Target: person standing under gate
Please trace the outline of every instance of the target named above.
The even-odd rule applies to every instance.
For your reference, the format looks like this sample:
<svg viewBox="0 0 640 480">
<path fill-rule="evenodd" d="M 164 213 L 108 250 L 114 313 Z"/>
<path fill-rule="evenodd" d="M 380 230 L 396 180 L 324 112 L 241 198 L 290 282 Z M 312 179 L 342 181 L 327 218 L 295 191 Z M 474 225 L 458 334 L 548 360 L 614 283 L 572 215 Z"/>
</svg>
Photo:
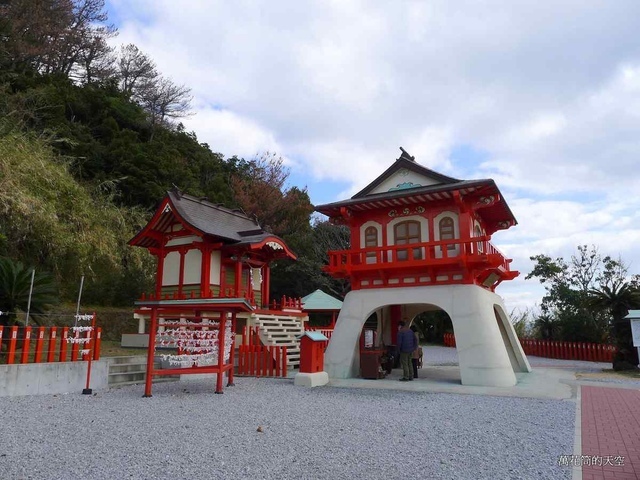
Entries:
<svg viewBox="0 0 640 480">
<path fill-rule="evenodd" d="M 409 381 L 413 380 L 413 371 L 411 359 L 414 351 L 418 348 L 418 344 L 416 336 L 412 330 L 408 327 L 404 321 L 399 322 L 400 329 L 397 337 L 398 349 L 400 353 L 400 361 L 403 371 L 403 376 L 399 381 Z"/>
<path fill-rule="evenodd" d="M 417 331 L 417 327 L 415 325 L 411 325 L 410 329 L 414 334 L 416 338 L 417 347 L 412 354 L 412 360 L 411 358 L 412 365 L 413 377 L 418 379 L 418 367 L 421 366 L 422 349 L 419 344 L 419 336 Z"/>
</svg>

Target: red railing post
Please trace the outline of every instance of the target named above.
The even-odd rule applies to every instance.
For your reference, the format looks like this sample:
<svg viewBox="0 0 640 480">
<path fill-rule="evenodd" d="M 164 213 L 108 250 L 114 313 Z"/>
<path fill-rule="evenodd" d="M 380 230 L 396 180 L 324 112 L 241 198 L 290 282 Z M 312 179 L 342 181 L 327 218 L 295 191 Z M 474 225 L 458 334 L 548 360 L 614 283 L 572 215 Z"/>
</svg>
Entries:
<svg viewBox="0 0 640 480">
<path fill-rule="evenodd" d="M 238 358 L 237 375 L 242 375 L 242 349 L 243 345 L 241 343 L 238 347 Z"/>
<path fill-rule="evenodd" d="M 101 336 L 102 330 L 99 326 L 96 330 L 95 334 L 94 347 L 93 356 L 93 360 L 97 360 L 96 361 L 100 359 L 101 349 Z"/>
<path fill-rule="evenodd" d="M 263 347 L 263 355 L 264 359 L 262 376 L 268 376 L 268 369 L 270 358 L 270 351 L 268 346 L 264 346 L 266 347 Z"/>
<path fill-rule="evenodd" d="M 283 374 L 282 375 L 283 377 L 287 377 L 287 347 L 285 346 L 283 346 L 283 351 L 282 360 L 283 364 L 282 369 Z"/>
<path fill-rule="evenodd" d="M 39 326 L 37 331 L 36 346 L 35 350 L 34 363 L 41 363 L 42 359 L 42 354 L 44 342 L 45 327 Z"/>
<path fill-rule="evenodd" d="M 274 371 L 273 372 L 274 361 L 274 347 L 269 346 L 268 349 L 269 356 L 268 371 L 268 376 L 272 378 Z"/>
<path fill-rule="evenodd" d="M 56 335 L 57 331 L 57 327 L 51 327 L 49 333 L 48 339 L 48 343 L 47 362 L 54 362 L 55 354 Z"/>
<path fill-rule="evenodd" d="M 18 326 L 12 326 L 10 332 L 10 338 L 8 354 L 7 359 L 7 364 L 13 364 L 15 361 L 15 357 L 17 342 L 18 330 Z"/>
<path fill-rule="evenodd" d="M 251 375 L 253 376 L 257 376 L 257 374 L 259 366 L 259 349 L 257 346 L 253 345 L 252 347 L 252 351 L 253 355 L 252 356 Z"/>
<path fill-rule="evenodd" d="M 72 346 L 71 349 L 71 361 L 73 362 L 78 360 L 78 356 L 79 346 L 78 340 L 80 339 L 80 335 L 79 331 L 75 331 L 74 333 Z"/>
<path fill-rule="evenodd" d="M 66 362 L 67 360 L 68 339 L 68 335 L 69 327 L 63 327 L 61 336 L 60 340 L 60 344 L 59 361 L 62 362 Z"/>
<path fill-rule="evenodd" d="M 283 347 L 277 346 L 275 348 L 275 377 L 279 377 L 281 373 L 280 363 L 281 353 L 281 348 Z"/>
<path fill-rule="evenodd" d="M 30 350 L 30 344 L 32 327 L 24 327 L 24 333 L 25 331 L 22 347 L 21 363 L 23 364 L 28 363 L 28 361 Z"/>
<path fill-rule="evenodd" d="M 85 361 L 89 360 L 89 359 L 92 355 L 92 346 L 94 337 L 93 330 L 88 330 L 85 334 L 85 339 L 89 340 L 87 342 L 82 344 L 82 348 L 83 352 L 81 356 L 82 360 Z M 88 353 L 84 353 L 85 349 L 90 351 Z"/>
</svg>

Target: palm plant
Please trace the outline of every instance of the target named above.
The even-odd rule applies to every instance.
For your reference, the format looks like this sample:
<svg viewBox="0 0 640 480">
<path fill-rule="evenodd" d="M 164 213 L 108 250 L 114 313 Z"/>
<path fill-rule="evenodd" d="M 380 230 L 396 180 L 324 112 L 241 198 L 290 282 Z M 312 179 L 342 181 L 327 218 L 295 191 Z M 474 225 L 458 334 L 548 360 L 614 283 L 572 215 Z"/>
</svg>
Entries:
<svg viewBox="0 0 640 480">
<path fill-rule="evenodd" d="M 31 284 L 32 269 L 25 266 L 20 262 L 4 257 L 0 257 L 0 313 L 0 325 L 7 326 L 17 324 L 17 311 L 26 311 L 29 301 L 29 295 Z M 34 278 L 33 289 L 31 296 L 30 312 L 38 314 L 44 313 L 50 304 L 57 303 L 57 292 L 53 278 L 50 274 L 36 271 Z"/>
<path fill-rule="evenodd" d="M 598 290 L 589 290 L 588 305 L 593 308 L 608 312 L 611 316 L 611 337 L 618 350 L 613 361 L 613 370 L 623 370 L 637 367 L 638 363 L 637 349 L 633 346 L 630 322 L 625 318 L 630 309 L 640 307 L 640 290 L 634 285 L 623 280 L 619 280 L 607 285 L 602 285 Z"/>
</svg>

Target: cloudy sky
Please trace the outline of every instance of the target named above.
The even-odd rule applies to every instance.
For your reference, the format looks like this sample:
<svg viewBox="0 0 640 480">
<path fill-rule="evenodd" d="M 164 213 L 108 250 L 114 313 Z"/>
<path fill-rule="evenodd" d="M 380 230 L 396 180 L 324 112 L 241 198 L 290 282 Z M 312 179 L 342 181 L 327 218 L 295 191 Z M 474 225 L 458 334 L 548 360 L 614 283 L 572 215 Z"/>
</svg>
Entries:
<svg viewBox="0 0 640 480">
<path fill-rule="evenodd" d="M 348 198 L 385 170 L 398 156 L 402 145 L 421 165 L 461 179 L 494 178 L 505 196 L 520 225 L 495 234 L 491 241 L 511 258 L 521 277 L 498 288 L 510 309 L 536 305 L 544 292 L 536 282 L 523 280 L 532 267 L 529 256 L 540 253 L 568 257 L 579 244 L 596 244 L 602 253 L 621 257 L 629 264 L 631 273 L 640 273 L 640 28 L 640 3 L 636 0 L 460 1 L 239 1 L 111 0 L 106 4 L 111 19 L 121 31 L 115 43 L 134 43 L 156 61 L 160 73 L 192 88 L 196 115 L 183 122 L 198 138 L 223 155 L 250 158 L 260 151 L 275 152 L 287 160 L 292 172 L 290 184 L 307 187 L 313 203 L 319 204 Z"/>
</svg>

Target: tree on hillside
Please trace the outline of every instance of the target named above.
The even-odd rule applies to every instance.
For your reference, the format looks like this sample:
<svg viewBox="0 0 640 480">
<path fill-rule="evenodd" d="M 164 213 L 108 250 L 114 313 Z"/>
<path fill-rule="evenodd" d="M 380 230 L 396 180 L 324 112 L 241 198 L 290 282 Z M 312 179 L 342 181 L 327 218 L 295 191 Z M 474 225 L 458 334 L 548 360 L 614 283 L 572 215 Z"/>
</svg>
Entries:
<svg viewBox="0 0 640 480">
<path fill-rule="evenodd" d="M 151 84 L 147 85 L 141 93 L 137 95 L 143 108 L 149 113 L 152 126 L 161 125 L 167 125 L 170 120 L 184 117 L 189 115 L 192 102 L 191 89 L 183 85 L 178 85 L 174 83 L 169 79 L 158 76 Z"/>
<path fill-rule="evenodd" d="M 322 289 L 341 299 L 352 289 L 348 278 L 342 279 L 336 279 L 321 271 L 329 262 L 329 251 L 349 250 L 351 244 L 349 227 L 342 225 L 333 224 L 327 221 L 318 221 L 313 224 L 313 257 L 316 263 L 319 277 L 318 282 Z"/>
<path fill-rule="evenodd" d="M 23 72 L 29 70 L 45 74 L 58 74 L 69 76 L 76 67 L 85 68 L 92 65 L 87 61 L 98 61 L 109 51 L 105 40 L 116 33 L 115 27 L 105 24 L 107 17 L 104 0 L 13 0 L 0 4 L 0 30 L 3 34 L 2 64 L 10 70 Z"/>
<path fill-rule="evenodd" d="M 31 295 L 31 302 L 29 306 L 29 295 L 31 288 L 32 269 L 25 266 L 21 263 L 5 257 L 0 257 L 0 312 L 0 325 L 8 326 L 17 324 L 17 311 L 26 312 L 28 307 L 31 313 L 37 314 L 44 313 L 50 305 L 57 303 L 57 292 L 53 278 L 50 274 L 36 270 L 34 277 L 33 288 Z"/>
<path fill-rule="evenodd" d="M 313 207 L 310 202 L 306 189 L 301 189 L 294 187 L 287 188 L 286 183 L 290 173 L 289 169 L 284 165 L 283 159 L 275 154 L 267 152 L 249 161 L 240 164 L 238 173 L 232 176 L 230 180 L 236 203 L 250 216 L 254 216 L 263 227 L 273 233 L 284 237 L 302 231 L 309 232 L 310 226 L 309 222 Z"/>
<path fill-rule="evenodd" d="M 142 92 L 155 82 L 158 75 L 155 64 L 147 55 L 142 52 L 133 44 L 121 45 L 116 67 L 118 78 L 121 90 L 124 94 L 133 97 L 138 92 Z"/>
<path fill-rule="evenodd" d="M 86 47 L 79 54 L 77 67 L 74 69 L 75 75 L 79 81 L 85 84 L 89 84 L 98 83 L 103 84 L 108 82 L 113 79 L 116 73 L 114 51 L 113 47 L 108 46 L 106 39 L 117 33 L 110 31 L 98 34 L 93 34 L 87 43 Z"/>
<path fill-rule="evenodd" d="M 276 263 L 272 271 L 272 291 L 274 298 L 284 295 L 301 297 L 319 289 L 342 300 L 350 290 L 350 284 L 348 279 L 335 279 L 323 271 L 323 267 L 328 263 L 327 251 L 348 249 L 350 244 L 350 233 L 348 228 L 342 225 L 334 225 L 324 221 L 315 221 L 310 230 L 296 233 L 288 236 L 288 243 L 298 255 L 298 260 L 294 262 L 285 261 Z"/>
<path fill-rule="evenodd" d="M 55 51 L 58 39 L 73 20 L 73 6 L 71 2 L 64 0 L 14 0 L 0 3 L 0 31 L 2 31 L 2 65 L 6 70 L 22 72 L 29 70 L 41 71 L 47 69 L 50 59 L 56 56 Z"/>
</svg>

